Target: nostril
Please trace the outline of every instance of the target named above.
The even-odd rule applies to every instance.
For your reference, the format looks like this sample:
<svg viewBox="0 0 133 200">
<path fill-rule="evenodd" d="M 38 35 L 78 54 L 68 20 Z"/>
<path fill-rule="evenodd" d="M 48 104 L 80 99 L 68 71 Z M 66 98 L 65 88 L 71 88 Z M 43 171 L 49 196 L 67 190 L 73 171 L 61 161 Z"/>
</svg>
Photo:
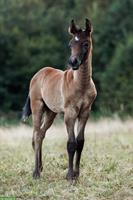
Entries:
<svg viewBox="0 0 133 200">
<path fill-rule="evenodd" d="M 70 58 L 69 60 L 69 64 L 73 66 L 77 63 L 77 60 L 74 58 Z"/>
<path fill-rule="evenodd" d="M 77 65 L 78 62 L 76 58 L 72 61 L 73 66 Z"/>
<path fill-rule="evenodd" d="M 75 67 L 77 67 L 79 64 L 79 60 L 76 58 L 71 57 L 68 62 L 70 66 Z"/>
</svg>

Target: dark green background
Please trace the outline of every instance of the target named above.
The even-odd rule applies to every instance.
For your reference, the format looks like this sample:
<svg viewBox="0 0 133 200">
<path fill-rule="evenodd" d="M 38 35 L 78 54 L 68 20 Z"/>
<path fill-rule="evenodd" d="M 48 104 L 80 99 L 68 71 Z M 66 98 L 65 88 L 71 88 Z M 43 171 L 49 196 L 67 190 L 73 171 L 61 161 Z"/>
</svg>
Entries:
<svg viewBox="0 0 133 200">
<path fill-rule="evenodd" d="M 94 31 L 93 32 L 93 75 L 98 92 L 97 99 L 93 108 L 93 113 L 101 115 L 111 115 L 116 113 L 121 116 L 133 114 L 133 45 L 133 0 L 54 0 L 1 0 L 0 3 L 0 106 L 0 111 L 1 115 L 9 115 L 9 113 L 20 113 L 24 103 L 28 90 L 29 82 L 34 73 L 41 68 L 45 66 L 53 66 L 56 68 L 64 69 L 67 67 L 68 57 L 70 54 L 68 43 L 71 37 L 68 33 L 68 27 L 71 19 L 75 19 L 78 24 L 83 26 L 86 17 L 91 19 Z"/>
</svg>

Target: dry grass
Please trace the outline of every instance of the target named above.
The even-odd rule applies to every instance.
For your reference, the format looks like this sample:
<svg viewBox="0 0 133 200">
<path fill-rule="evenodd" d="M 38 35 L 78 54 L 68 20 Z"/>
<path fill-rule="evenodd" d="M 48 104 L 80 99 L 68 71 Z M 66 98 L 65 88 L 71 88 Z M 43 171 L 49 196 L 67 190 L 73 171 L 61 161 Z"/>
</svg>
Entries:
<svg viewBox="0 0 133 200">
<path fill-rule="evenodd" d="M 32 128 L 22 125 L 15 127 L 5 128 L 1 126 L 0 131 L 0 196 L 15 196 L 19 199 L 31 199 L 70 200 L 113 200 L 133 200 L 133 119 L 122 121 L 119 119 L 102 119 L 96 122 L 91 121 L 87 124 L 86 133 L 86 141 L 81 164 L 81 175 L 78 181 L 75 185 L 71 185 L 64 179 L 67 171 L 67 161 L 66 144 L 67 134 L 64 125 L 59 125 L 57 122 L 48 132 L 43 147 L 44 170 L 42 174 L 41 179 L 36 181 L 32 179 L 31 175 L 34 164 L 34 155 L 31 146 Z"/>
</svg>

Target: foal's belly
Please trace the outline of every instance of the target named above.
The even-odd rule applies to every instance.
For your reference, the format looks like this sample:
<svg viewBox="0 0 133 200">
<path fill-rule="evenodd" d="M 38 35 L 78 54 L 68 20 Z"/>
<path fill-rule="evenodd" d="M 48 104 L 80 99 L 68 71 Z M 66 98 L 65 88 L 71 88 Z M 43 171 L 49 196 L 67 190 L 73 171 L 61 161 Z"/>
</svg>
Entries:
<svg viewBox="0 0 133 200">
<path fill-rule="evenodd" d="M 64 111 L 63 107 L 63 103 L 62 100 L 59 95 L 57 97 L 57 93 L 55 94 L 53 90 L 53 94 L 47 95 L 47 92 L 43 93 L 43 99 L 45 103 L 49 109 L 56 113 L 59 113 Z"/>
</svg>

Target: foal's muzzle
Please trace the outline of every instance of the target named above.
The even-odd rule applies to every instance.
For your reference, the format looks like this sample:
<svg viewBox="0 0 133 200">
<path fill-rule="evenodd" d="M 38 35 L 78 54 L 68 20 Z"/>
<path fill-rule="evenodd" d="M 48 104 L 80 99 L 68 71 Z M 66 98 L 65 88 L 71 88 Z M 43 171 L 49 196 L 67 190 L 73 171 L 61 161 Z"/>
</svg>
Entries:
<svg viewBox="0 0 133 200">
<path fill-rule="evenodd" d="M 75 58 L 70 58 L 69 61 L 69 66 L 72 67 L 73 70 L 78 70 L 79 66 L 81 65 L 81 61 L 79 59 Z"/>
</svg>

